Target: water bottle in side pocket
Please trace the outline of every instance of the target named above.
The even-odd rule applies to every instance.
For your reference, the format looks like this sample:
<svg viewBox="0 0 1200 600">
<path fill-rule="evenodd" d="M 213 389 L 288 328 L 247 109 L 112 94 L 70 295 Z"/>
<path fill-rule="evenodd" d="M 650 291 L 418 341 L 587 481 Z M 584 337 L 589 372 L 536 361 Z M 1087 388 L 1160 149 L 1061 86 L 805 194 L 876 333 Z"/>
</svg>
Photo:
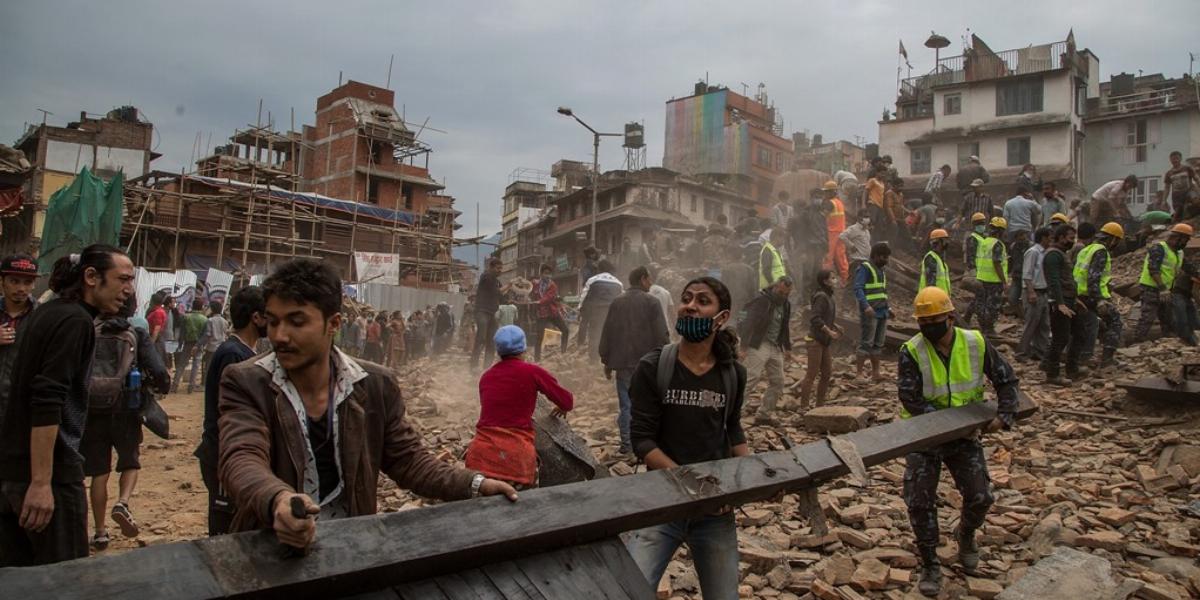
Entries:
<svg viewBox="0 0 1200 600">
<path fill-rule="evenodd" d="M 142 404 L 141 393 L 142 375 L 136 364 L 131 370 L 127 377 L 125 393 L 126 399 L 126 409 L 134 411 L 140 410 Z"/>
</svg>

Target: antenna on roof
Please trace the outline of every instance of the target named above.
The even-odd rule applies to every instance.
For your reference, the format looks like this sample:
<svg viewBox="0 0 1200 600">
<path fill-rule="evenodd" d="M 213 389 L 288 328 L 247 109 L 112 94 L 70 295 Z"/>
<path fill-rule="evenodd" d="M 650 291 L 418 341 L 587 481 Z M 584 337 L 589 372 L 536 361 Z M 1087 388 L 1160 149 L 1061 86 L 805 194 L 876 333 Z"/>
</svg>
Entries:
<svg viewBox="0 0 1200 600">
<path fill-rule="evenodd" d="M 394 60 L 394 53 L 390 57 L 385 88 L 390 90 L 390 81 Z"/>
<path fill-rule="evenodd" d="M 339 75 L 338 86 L 339 88 L 342 84 L 343 80 L 343 73 L 340 69 L 339 71 Z"/>
</svg>

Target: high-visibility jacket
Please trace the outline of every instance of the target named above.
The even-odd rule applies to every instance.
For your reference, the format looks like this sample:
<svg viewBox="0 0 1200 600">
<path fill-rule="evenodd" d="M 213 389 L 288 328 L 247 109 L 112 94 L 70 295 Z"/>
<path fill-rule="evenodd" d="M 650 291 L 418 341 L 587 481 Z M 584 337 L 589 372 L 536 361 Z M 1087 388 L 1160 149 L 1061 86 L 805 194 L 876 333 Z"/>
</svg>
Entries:
<svg viewBox="0 0 1200 600">
<path fill-rule="evenodd" d="M 1164 252 L 1164 258 L 1159 271 L 1160 279 L 1167 290 L 1171 289 L 1183 260 L 1182 251 L 1176 252 L 1164 241 L 1158 242 Z M 1149 268 L 1149 253 L 1144 260 L 1139 282 L 1141 285 L 1157 289 L 1157 285 L 1151 275 Z"/>
<path fill-rule="evenodd" d="M 786 276 L 786 269 L 780 254 L 771 243 L 765 242 L 760 250 L 759 265 L 759 289 L 763 289 L 771 285 L 781 277 Z M 772 263 L 770 273 L 770 282 L 762 271 L 763 254 L 770 252 Z"/>
<path fill-rule="evenodd" d="M 1077 293 L 1081 297 L 1089 295 L 1088 284 L 1088 268 L 1097 250 L 1106 249 L 1106 264 L 1100 282 L 1100 291 L 1102 299 L 1107 299 L 1111 297 L 1109 286 L 1111 279 L 1111 255 L 1103 245 L 1097 242 L 1093 243 L 1082 249 L 1078 255 L 1073 270 L 1073 274 L 1076 285 Z"/>
<path fill-rule="evenodd" d="M 868 303 L 879 300 L 887 301 L 887 292 L 886 273 L 877 270 L 869 260 L 862 263 L 862 266 L 868 270 L 869 278 L 864 286 L 865 298 Z"/>
<path fill-rule="evenodd" d="M 833 208 L 827 216 L 827 231 L 831 234 L 839 234 L 846 229 L 845 218 L 845 211 L 844 206 L 840 199 L 836 198 L 830 200 Z M 834 236 L 830 235 L 830 240 L 834 241 Z"/>
<path fill-rule="evenodd" d="M 983 367 L 986 350 L 986 341 L 981 332 L 955 327 L 955 335 L 947 366 L 937 353 L 933 343 L 926 340 L 922 334 L 918 333 L 903 344 L 902 348 L 917 364 L 922 377 L 922 397 L 938 410 L 984 401 Z M 911 416 L 906 409 L 901 409 L 901 418 L 907 418 Z"/>
<path fill-rule="evenodd" d="M 940 288 L 949 295 L 951 294 L 951 287 L 949 271 L 945 262 L 937 252 L 931 250 L 927 253 L 922 261 L 920 268 L 920 276 L 918 293 L 922 289 L 931 285 Z M 936 271 L 935 280 L 931 282 L 926 282 L 926 275 L 925 260 L 932 257 L 936 265 Z"/>
<path fill-rule="evenodd" d="M 1007 248 L 996 237 L 988 237 L 979 242 L 976 253 L 976 279 L 981 282 L 993 283 L 1008 282 L 1007 261 Z M 1002 251 L 1000 260 L 1001 272 L 997 274 L 993 261 L 993 252 L 996 244 L 1001 244 Z"/>
</svg>

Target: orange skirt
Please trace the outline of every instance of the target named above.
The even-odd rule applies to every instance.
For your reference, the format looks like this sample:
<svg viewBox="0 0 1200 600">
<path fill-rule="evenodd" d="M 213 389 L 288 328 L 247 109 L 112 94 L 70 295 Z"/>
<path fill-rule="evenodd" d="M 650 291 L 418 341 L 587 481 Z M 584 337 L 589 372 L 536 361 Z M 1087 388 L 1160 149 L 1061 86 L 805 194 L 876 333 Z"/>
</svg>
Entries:
<svg viewBox="0 0 1200 600">
<path fill-rule="evenodd" d="M 478 471 L 488 477 L 526 486 L 534 486 L 537 481 L 537 456 L 535 444 L 535 434 L 533 430 L 493 427 L 479 427 L 467 450 L 465 462 L 467 468 Z"/>
</svg>

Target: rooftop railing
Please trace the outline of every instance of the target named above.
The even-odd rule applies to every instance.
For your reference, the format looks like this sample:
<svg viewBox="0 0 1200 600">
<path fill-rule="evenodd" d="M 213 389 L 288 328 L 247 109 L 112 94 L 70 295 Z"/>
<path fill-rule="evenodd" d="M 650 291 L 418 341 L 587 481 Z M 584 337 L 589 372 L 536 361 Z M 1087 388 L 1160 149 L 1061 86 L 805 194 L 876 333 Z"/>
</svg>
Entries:
<svg viewBox="0 0 1200 600">
<path fill-rule="evenodd" d="M 902 80 L 899 92 L 902 98 L 916 98 L 934 87 L 1003 78 L 1057 70 L 1068 65 L 1067 41 L 1053 43 L 987 54 L 976 52 L 940 59 L 932 73 Z"/>
</svg>

